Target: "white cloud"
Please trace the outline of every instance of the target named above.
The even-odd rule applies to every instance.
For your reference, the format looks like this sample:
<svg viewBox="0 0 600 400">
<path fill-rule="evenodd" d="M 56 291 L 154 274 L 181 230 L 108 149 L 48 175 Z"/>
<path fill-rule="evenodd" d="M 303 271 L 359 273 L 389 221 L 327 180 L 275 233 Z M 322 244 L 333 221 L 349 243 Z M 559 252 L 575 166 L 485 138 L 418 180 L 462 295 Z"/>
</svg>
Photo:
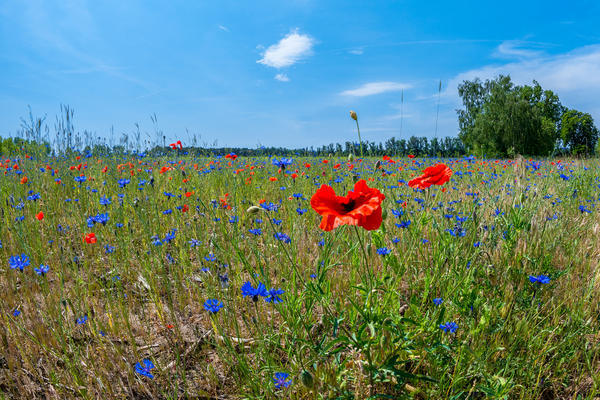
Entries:
<svg viewBox="0 0 600 400">
<path fill-rule="evenodd" d="M 501 65 L 491 65 L 461 73 L 452 79 L 448 84 L 444 96 L 460 104 L 457 90 L 458 84 L 465 80 L 471 80 L 477 77 L 483 80 L 492 79 L 500 74 L 509 75 L 516 84 L 527 84 L 531 85 L 533 80 L 538 81 L 543 88 L 554 91 L 560 98 L 563 105 L 585 112 L 590 112 L 596 121 L 600 122 L 600 98 L 598 94 L 600 90 L 600 44 L 579 48 L 567 53 L 550 56 L 543 56 Z"/>
<path fill-rule="evenodd" d="M 531 48 L 532 43 L 524 42 L 516 40 L 509 40 L 501 43 L 497 48 L 493 55 L 498 58 L 532 58 L 541 56 L 543 52 L 536 50 L 526 47 L 528 44 Z M 539 44 L 535 43 L 536 47 L 539 47 Z"/>
<path fill-rule="evenodd" d="M 362 55 L 364 51 L 363 50 L 362 48 L 357 48 L 359 49 L 355 49 L 349 50 L 349 53 L 355 55 Z"/>
<path fill-rule="evenodd" d="M 218 28 L 223 31 L 227 32 L 231 32 L 230 31 L 226 26 L 222 25 L 218 25 Z"/>
<path fill-rule="evenodd" d="M 307 35 L 298 33 L 298 31 L 294 30 L 288 34 L 277 43 L 268 47 L 263 54 L 263 58 L 256 62 L 275 68 L 289 67 L 302 59 L 312 54 L 312 48 L 314 44 L 314 39 Z"/>
<path fill-rule="evenodd" d="M 284 73 L 280 73 L 276 75 L 275 74 L 275 79 L 282 82 L 288 82 L 290 81 L 289 77 L 285 74 Z"/>
<path fill-rule="evenodd" d="M 379 94 L 387 92 L 396 91 L 407 89 L 411 87 L 411 85 L 402 83 L 386 81 L 382 81 L 380 82 L 373 82 L 367 83 L 355 89 L 348 90 L 341 92 L 341 95 L 348 96 L 361 97 Z"/>
</svg>

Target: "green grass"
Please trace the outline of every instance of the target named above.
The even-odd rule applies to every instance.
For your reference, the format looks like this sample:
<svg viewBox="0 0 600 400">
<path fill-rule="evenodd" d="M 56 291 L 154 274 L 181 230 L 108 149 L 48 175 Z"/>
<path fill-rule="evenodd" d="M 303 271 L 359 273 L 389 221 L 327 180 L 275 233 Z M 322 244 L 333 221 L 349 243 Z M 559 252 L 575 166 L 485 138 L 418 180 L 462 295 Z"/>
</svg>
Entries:
<svg viewBox="0 0 600 400">
<path fill-rule="evenodd" d="M 446 161 L 455 172 L 445 191 L 433 186 L 420 194 L 402 183 L 435 161 L 403 159 L 375 171 L 375 159 L 366 159 L 349 173 L 346 160 L 296 159 L 288 169 L 299 171 L 295 181 L 265 159 L 193 159 L 174 152 L 172 157 L 157 159 L 126 157 L 51 159 L 20 158 L 18 176 L 9 161 L 6 175 L 0 175 L 0 293 L 0 398 L 63 398 L 357 399 L 374 398 L 459 399 L 592 399 L 600 396 L 600 367 L 599 274 L 598 161 L 563 161 L 564 171 L 545 160 L 539 172 L 524 168 L 523 161 Z M 356 170 L 385 194 L 383 227 L 370 232 L 343 226 L 327 234 L 319 229 L 320 217 L 310 208 L 310 199 L 320 183 L 329 184 L 342 196 L 351 188 Z M 285 290 L 280 304 L 243 297 L 240 288 L 247 281 Z M 32 259 L 23 272 L 9 267 L 9 257 L 24 253 Z M 273 379 L 276 372 L 287 372 L 293 381 L 287 389 L 276 390 Z M 152 360 L 154 380 L 135 373 L 135 363 Z M 214 298 L 225 303 L 220 311 L 212 315 L 202 308 L 205 300 Z M 278 211 L 246 211 L 263 200 L 281 205 Z M 86 217 L 108 212 L 109 222 L 88 227 Z M 456 228 L 456 216 L 468 218 L 461 224 L 466 234 L 456 238 L 446 230 Z M 543 274 L 551 278 L 550 284 L 534 285 L 527 277 Z M 438 325 L 448 322 L 459 324 L 455 334 L 444 332 Z M 43 263 L 51 268 L 46 276 L 38 276 L 33 269 Z M 89 245 L 82 240 L 88 232 L 95 232 L 99 242 Z M 274 239 L 274 232 L 289 234 L 291 244 Z M 375 250 L 385 246 L 393 252 L 380 257 Z M 81 173 L 90 179 L 80 185 L 73 179 Z M 41 195 L 39 201 L 27 200 L 30 190 Z M 119 189 L 118 179 L 131 179 L 131 184 Z M 112 200 L 111 205 L 99 205 L 102 194 Z M 178 229 L 172 242 L 162 240 L 174 229 Z M 251 235 L 249 228 L 262 228 L 262 236 Z M 57 175 L 39 171 L 49 164 Z M 154 246 L 152 236 L 157 234 L 164 243 Z M 40 210 L 46 215 L 42 222 L 34 218 Z M 227 192 L 228 209 L 219 205 Z M 410 219 L 407 229 L 394 225 Z M 87 161 L 87 168 L 69 169 Z M 587 206 L 592 213 L 581 212 L 579 205 Z M 189 205 L 186 214 L 175 207 Z M 192 238 L 203 244 L 191 248 Z M 116 247 L 107 255 L 104 245 Z M 216 263 L 204 260 L 213 253 Z M 87 314 L 84 325 L 75 321 Z M 174 169 L 159 174 L 164 165 Z M 391 210 L 404 210 L 399 218 Z M 438 307 L 432 299 L 444 299 Z M 148 182 L 139 190 L 140 179 Z M 290 197 L 301 192 L 303 199 Z M 297 208 L 308 210 L 299 216 Z"/>
</svg>

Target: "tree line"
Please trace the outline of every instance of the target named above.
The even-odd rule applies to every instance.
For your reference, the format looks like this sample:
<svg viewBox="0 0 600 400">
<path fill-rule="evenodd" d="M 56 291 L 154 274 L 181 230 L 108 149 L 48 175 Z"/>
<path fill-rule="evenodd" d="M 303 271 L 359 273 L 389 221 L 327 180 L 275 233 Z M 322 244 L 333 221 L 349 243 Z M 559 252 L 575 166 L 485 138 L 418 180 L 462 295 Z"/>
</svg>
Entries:
<svg viewBox="0 0 600 400">
<path fill-rule="evenodd" d="M 529 156 L 555 156 L 562 155 L 589 156 L 597 152 L 599 132 L 590 114 L 563 106 L 554 91 L 544 89 L 534 80 L 532 85 L 515 85 L 509 76 L 500 75 L 494 79 L 482 81 L 477 78 L 463 81 L 457 88 L 463 107 L 457 110 L 459 130 L 457 137 L 449 136 L 440 139 L 412 136 L 407 139 L 392 137 L 382 142 L 362 141 L 364 154 L 370 156 L 425 156 L 456 157 L 468 154 L 474 154 L 484 157 L 513 157 L 518 154 Z M 74 129 L 72 108 L 63 105 L 54 125 L 54 139 L 51 138 L 50 129 L 44 118 L 34 118 L 30 108 L 28 119 L 21 119 L 21 126 L 15 137 L 0 140 L 0 154 L 12 154 L 24 148 L 39 154 L 51 155 L 81 152 L 97 155 L 133 153 L 157 156 L 172 154 L 163 131 L 158 128 L 156 115 L 150 116 L 154 127 L 154 133 L 142 132 L 137 123 L 133 132 L 121 134 L 118 144 L 87 131 L 79 132 Z M 348 141 L 313 147 L 293 148 L 260 146 L 255 148 L 241 147 L 217 147 L 217 143 L 198 145 L 195 134 L 190 143 L 186 143 L 183 153 L 206 156 L 233 153 L 243 156 L 343 156 L 360 154 L 360 142 Z M 115 133 L 111 128 L 110 137 Z"/>
</svg>

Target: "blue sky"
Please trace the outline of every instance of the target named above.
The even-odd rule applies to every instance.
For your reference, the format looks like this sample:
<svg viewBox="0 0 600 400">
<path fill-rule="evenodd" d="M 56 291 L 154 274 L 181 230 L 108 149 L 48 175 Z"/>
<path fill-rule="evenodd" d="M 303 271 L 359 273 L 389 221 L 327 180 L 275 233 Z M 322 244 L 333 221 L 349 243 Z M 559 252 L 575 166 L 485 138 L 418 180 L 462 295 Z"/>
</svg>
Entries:
<svg viewBox="0 0 600 400">
<path fill-rule="evenodd" d="M 464 79 L 491 78 L 500 73 L 509 73 L 517 83 L 530 83 L 534 79 L 558 93 L 564 105 L 588 112 L 600 123 L 600 32 L 597 27 L 600 16 L 600 1 L 580 1 L 567 5 L 560 1 L 451 2 L 383 1 L 197 1 L 56 1 L 31 0 L 0 3 L 0 135 L 15 133 L 30 104 L 35 115 L 47 115 L 51 127 L 62 103 L 75 108 L 75 127 L 107 138 L 113 125 L 115 143 L 123 132 L 132 133 L 137 122 L 142 131 L 154 131 L 150 116 L 155 113 L 168 141 L 178 139 L 188 144 L 195 133 L 199 144 L 254 147 L 260 144 L 293 147 L 315 146 L 355 139 L 355 127 L 348 114 L 351 109 L 357 110 L 364 140 L 376 141 L 413 136 L 434 136 L 438 100 L 439 106 L 438 137 L 457 135 L 456 109 L 461 105 L 455 88 Z M 441 95 L 436 94 L 440 79 L 443 86 Z"/>
</svg>

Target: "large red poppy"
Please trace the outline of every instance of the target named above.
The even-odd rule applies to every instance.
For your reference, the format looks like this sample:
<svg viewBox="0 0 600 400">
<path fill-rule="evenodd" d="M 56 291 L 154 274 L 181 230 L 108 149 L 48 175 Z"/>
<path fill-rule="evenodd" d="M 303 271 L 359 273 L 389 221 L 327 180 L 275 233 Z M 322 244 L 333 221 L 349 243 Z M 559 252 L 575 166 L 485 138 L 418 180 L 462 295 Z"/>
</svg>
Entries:
<svg viewBox="0 0 600 400">
<path fill-rule="evenodd" d="M 381 203 L 385 199 L 385 195 L 375 188 L 369 188 L 364 180 L 359 180 L 354 186 L 353 190 L 348 192 L 347 196 L 337 196 L 332 188 L 327 185 L 322 185 L 315 193 L 311 199 L 311 205 L 313 209 L 323 217 L 320 226 L 321 230 L 330 231 L 341 225 L 353 225 L 362 227 L 368 230 L 375 230 L 379 228 L 382 222 L 382 212 Z"/>
<path fill-rule="evenodd" d="M 452 174 L 452 170 L 444 164 L 440 163 L 429 167 L 424 170 L 422 175 L 411 180 L 408 184 L 410 187 L 422 189 L 428 188 L 432 185 L 442 185 L 449 181 Z"/>
</svg>

